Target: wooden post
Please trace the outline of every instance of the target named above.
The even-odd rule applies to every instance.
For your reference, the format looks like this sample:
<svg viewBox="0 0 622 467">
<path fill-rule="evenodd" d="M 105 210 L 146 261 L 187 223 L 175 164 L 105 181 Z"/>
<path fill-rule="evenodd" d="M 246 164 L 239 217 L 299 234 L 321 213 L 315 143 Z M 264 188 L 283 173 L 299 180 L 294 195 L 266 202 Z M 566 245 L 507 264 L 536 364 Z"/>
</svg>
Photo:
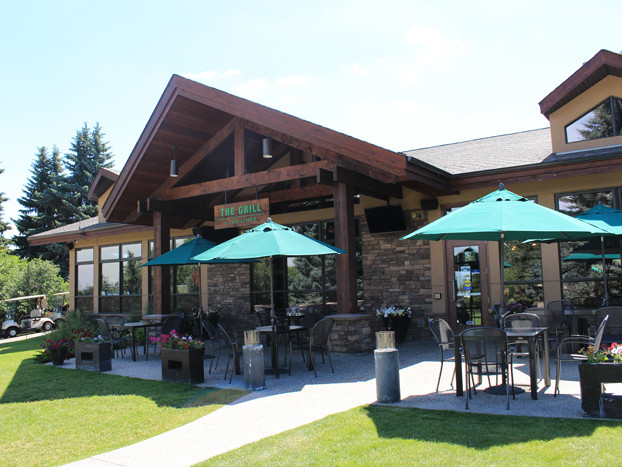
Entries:
<svg viewBox="0 0 622 467">
<path fill-rule="evenodd" d="M 170 266 L 153 266 L 153 280 L 154 314 L 168 314 L 171 308 L 170 291 Z M 154 252 L 156 257 L 168 252 L 170 248 L 170 218 L 168 214 L 164 214 L 159 211 L 154 211 L 153 216 L 154 240 Z"/>
<path fill-rule="evenodd" d="M 345 250 L 347 252 L 336 256 L 337 284 L 337 299 L 338 313 L 343 314 L 355 313 L 356 309 L 356 274 L 355 253 L 356 247 L 354 239 L 354 220 L 353 187 L 342 182 L 334 182 L 334 189 L 335 235 L 335 242 L 337 247 Z"/>
<path fill-rule="evenodd" d="M 245 147 L 244 128 L 240 127 L 234 131 L 234 175 L 237 177 L 244 175 L 246 173 L 245 162 Z"/>
</svg>

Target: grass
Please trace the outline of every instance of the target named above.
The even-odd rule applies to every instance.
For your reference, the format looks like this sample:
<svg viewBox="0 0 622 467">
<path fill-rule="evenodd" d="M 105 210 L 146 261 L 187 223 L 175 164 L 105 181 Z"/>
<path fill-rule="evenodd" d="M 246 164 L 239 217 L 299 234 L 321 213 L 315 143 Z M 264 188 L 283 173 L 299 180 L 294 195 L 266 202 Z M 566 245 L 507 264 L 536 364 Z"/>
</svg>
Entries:
<svg viewBox="0 0 622 467">
<path fill-rule="evenodd" d="M 185 424 L 211 412 L 246 393 L 241 391 L 203 388 L 183 384 L 152 381 L 84 371 L 71 371 L 35 363 L 33 358 L 40 350 L 41 337 L 0 344 L 0 465 L 20 465 L 39 466 L 60 465 L 137 442 Z"/>
<path fill-rule="evenodd" d="M 319 421 L 249 445 L 206 461 L 199 465 L 269 465 L 273 466 L 306 465 L 348 466 L 353 465 L 544 465 L 588 465 L 596 463 L 604 465 L 620 465 L 619 447 L 622 436 L 622 423 L 607 421 L 572 419 L 552 419 L 528 417 L 486 415 L 379 406 L 365 406 L 325 418 Z"/>
</svg>

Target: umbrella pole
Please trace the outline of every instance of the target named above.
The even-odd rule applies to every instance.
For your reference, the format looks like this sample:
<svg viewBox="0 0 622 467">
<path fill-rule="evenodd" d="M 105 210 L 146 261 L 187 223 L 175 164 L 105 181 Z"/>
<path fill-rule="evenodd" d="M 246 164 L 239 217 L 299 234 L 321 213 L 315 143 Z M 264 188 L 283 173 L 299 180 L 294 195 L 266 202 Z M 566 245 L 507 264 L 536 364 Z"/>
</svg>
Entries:
<svg viewBox="0 0 622 467">
<path fill-rule="evenodd" d="M 274 257 L 270 256 L 270 265 L 269 270 L 270 282 L 270 286 L 271 306 L 271 317 L 274 312 L 274 299 L 273 278 L 273 258 Z"/>
<path fill-rule="evenodd" d="M 504 295 L 504 262 L 505 264 L 504 257 L 504 233 L 501 233 L 501 239 L 498 243 L 499 253 L 500 280 L 500 308 L 499 312 L 502 316 L 505 310 Z"/>
<path fill-rule="evenodd" d="M 602 261 L 604 281 L 604 293 L 603 306 L 608 306 L 609 297 L 608 294 L 608 284 L 606 266 L 606 259 L 604 242 L 604 238 L 605 237 L 601 236 L 601 247 Z"/>
</svg>

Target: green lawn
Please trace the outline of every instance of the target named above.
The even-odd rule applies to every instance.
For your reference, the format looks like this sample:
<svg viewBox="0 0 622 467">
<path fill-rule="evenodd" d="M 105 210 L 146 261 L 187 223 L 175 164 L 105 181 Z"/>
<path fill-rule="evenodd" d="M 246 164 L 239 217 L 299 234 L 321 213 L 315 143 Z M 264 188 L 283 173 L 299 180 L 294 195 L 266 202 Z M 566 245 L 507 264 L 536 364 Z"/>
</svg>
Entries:
<svg viewBox="0 0 622 467">
<path fill-rule="evenodd" d="M 244 392 L 239 391 L 198 388 L 190 385 L 145 380 L 84 371 L 71 371 L 35 363 L 32 358 L 40 349 L 41 337 L 27 340 L 0 344 L 0 465 L 60 465 L 131 444 L 188 423 L 240 397 Z"/>
<path fill-rule="evenodd" d="M 200 465 L 263 465 L 278 466 L 301 465 L 341 466 L 376 465 L 388 466 L 399 465 L 436 465 L 440 466 L 475 465 L 620 465 L 622 461 L 620 454 L 620 443 L 622 439 L 622 423 L 575 419 L 550 419 L 527 417 L 485 415 L 378 406 L 366 406 L 331 416 L 311 424 L 252 444 L 209 460 Z"/>
</svg>

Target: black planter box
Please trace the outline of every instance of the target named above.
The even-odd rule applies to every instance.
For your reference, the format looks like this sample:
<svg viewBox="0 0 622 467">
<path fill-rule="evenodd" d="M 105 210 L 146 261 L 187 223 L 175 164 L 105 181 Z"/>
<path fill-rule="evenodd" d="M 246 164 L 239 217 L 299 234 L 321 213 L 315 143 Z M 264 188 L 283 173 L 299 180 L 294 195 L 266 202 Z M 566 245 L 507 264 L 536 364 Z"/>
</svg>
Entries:
<svg viewBox="0 0 622 467">
<path fill-rule="evenodd" d="M 161 352 L 162 376 L 163 381 L 180 382 L 193 384 L 204 383 L 204 361 L 203 357 L 204 349 L 190 350 L 166 349 L 162 347 Z"/>
<path fill-rule="evenodd" d="M 618 418 L 622 418 L 622 398 L 606 394 L 603 395 L 603 383 L 617 383 L 622 382 L 622 365 L 610 363 L 581 363 L 579 367 L 581 394 L 581 407 L 586 414 L 593 417 Z"/>
<path fill-rule="evenodd" d="M 94 343 L 85 343 L 77 342 L 75 346 L 75 351 L 76 357 L 75 359 L 76 369 L 102 372 L 103 371 L 109 371 L 113 368 L 111 363 L 113 355 L 112 342 Z"/>
</svg>

